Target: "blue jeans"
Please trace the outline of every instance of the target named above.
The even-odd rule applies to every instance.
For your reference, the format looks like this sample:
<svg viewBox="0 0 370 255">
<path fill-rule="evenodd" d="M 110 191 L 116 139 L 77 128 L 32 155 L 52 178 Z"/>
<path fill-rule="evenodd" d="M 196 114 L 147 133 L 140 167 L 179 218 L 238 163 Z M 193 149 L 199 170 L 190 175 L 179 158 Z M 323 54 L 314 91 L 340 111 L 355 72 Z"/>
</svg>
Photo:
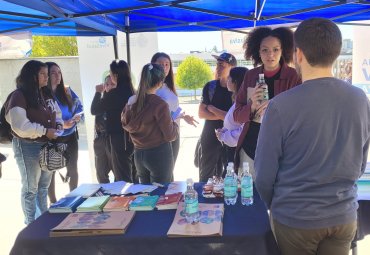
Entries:
<svg viewBox="0 0 370 255">
<path fill-rule="evenodd" d="M 172 178 L 174 164 L 171 143 L 165 143 L 156 147 L 148 149 L 135 149 L 134 156 L 135 164 L 140 183 L 149 184 L 154 182 L 161 183 L 167 183 L 171 182 Z"/>
<path fill-rule="evenodd" d="M 39 156 L 40 148 L 44 143 L 29 141 L 15 137 L 14 137 L 12 142 L 14 154 L 21 176 L 22 187 L 21 194 L 21 201 L 22 207 L 25 217 L 25 223 L 29 224 L 48 209 L 47 199 L 48 189 L 52 176 L 51 172 L 46 171 L 42 171 L 39 165 Z"/>
</svg>

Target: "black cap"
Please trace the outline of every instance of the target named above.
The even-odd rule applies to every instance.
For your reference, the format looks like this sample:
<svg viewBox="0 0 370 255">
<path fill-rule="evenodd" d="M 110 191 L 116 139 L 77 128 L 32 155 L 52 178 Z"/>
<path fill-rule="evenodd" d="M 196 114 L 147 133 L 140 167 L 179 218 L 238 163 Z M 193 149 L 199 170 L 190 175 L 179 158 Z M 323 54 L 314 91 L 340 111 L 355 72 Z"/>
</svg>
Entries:
<svg viewBox="0 0 370 255">
<path fill-rule="evenodd" d="M 233 54 L 227 53 L 225 52 L 218 56 L 216 55 L 212 55 L 215 59 L 226 62 L 227 63 L 233 66 L 236 66 L 237 64 L 236 58 L 232 55 Z"/>
</svg>

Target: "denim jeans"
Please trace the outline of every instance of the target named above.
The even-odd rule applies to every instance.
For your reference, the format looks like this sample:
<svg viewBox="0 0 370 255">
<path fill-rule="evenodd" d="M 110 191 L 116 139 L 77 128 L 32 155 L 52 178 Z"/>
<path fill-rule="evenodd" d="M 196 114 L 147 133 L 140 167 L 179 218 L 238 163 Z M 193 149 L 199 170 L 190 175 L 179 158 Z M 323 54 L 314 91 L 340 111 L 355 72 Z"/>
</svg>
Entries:
<svg viewBox="0 0 370 255">
<path fill-rule="evenodd" d="M 14 156 L 18 166 L 21 176 L 22 187 L 21 194 L 21 201 L 22 207 L 25 217 L 25 223 L 29 224 L 34 221 L 37 217 L 48 209 L 47 199 L 48 189 L 52 175 L 51 172 L 46 171 L 42 171 L 39 165 L 39 156 L 40 148 L 44 143 L 29 141 L 20 138 L 14 137 L 12 142 L 13 146 Z"/>
<path fill-rule="evenodd" d="M 165 143 L 156 147 L 148 149 L 135 149 L 134 156 L 135 163 L 140 183 L 149 184 L 154 182 L 161 183 L 167 183 L 171 182 L 173 169 L 174 165 L 172 153 L 172 148 L 171 143 Z"/>
</svg>

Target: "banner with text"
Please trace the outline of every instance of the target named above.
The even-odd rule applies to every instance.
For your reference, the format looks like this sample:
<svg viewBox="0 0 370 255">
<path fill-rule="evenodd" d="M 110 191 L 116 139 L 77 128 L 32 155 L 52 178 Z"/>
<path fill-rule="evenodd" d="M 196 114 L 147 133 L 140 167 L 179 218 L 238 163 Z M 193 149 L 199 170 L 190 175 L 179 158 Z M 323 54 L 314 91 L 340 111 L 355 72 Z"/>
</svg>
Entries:
<svg viewBox="0 0 370 255">
<path fill-rule="evenodd" d="M 352 70 L 353 72 L 352 77 L 352 81 L 353 85 L 360 87 L 370 96 L 370 53 L 369 49 L 370 33 L 370 27 L 366 26 L 353 26 L 353 59 Z"/>
<path fill-rule="evenodd" d="M 90 165 L 92 181 L 96 181 L 95 175 L 94 152 L 93 148 L 94 130 L 94 117 L 90 113 L 91 102 L 95 94 L 95 86 L 102 83 L 106 75 L 109 74 L 109 65 L 114 59 L 114 55 L 113 38 L 108 36 L 106 37 L 77 37 L 78 50 L 79 54 L 80 80 L 81 78 L 82 93 L 87 133 L 88 148 L 89 148 Z"/>
</svg>

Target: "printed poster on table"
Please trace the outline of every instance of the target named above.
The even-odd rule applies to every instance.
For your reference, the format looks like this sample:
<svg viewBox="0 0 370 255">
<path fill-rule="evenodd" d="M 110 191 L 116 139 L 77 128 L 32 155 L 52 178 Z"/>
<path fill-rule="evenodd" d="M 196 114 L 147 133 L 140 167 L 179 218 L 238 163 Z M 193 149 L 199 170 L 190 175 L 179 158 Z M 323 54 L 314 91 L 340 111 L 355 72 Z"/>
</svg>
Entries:
<svg viewBox="0 0 370 255">
<path fill-rule="evenodd" d="M 199 207 L 200 219 L 198 223 L 192 223 L 194 224 L 187 223 L 185 218 L 184 203 L 180 203 L 178 207 L 172 224 L 167 234 L 169 238 L 170 237 L 183 237 L 206 236 L 222 236 L 223 220 L 224 208 L 224 204 L 211 204 L 199 203 Z"/>
</svg>

